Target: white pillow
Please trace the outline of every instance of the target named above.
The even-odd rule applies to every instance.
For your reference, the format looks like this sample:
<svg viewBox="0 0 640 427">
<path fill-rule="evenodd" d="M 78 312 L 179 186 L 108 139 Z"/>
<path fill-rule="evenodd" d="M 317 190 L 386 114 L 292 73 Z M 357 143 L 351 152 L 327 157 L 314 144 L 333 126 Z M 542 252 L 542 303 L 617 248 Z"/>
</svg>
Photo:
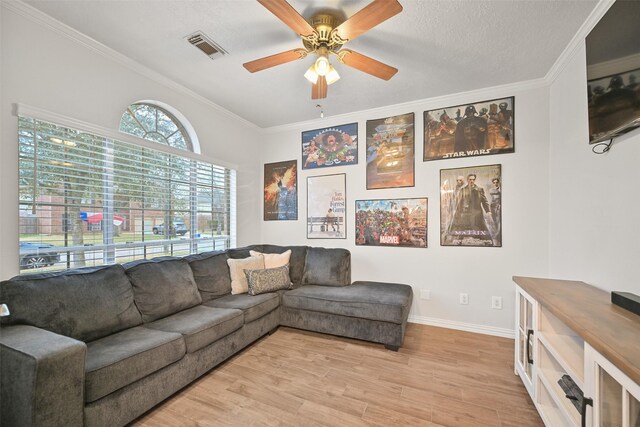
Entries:
<svg viewBox="0 0 640 427">
<path fill-rule="evenodd" d="M 290 249 L 281 254 L 263 253 L 251 250 L 250 253 L 251 256 L 263 256 L 266 269 L 281 267 L 289 264 L 289 262 L 292 251 Z"/>
<path fill-rule="evenodd" d="M 265 268 L 264 257 L 260 255 L 241 259 L 228 259 L 227 262 L 230 270 L 231 284 L 231 293 L 234 294 L 248 293 L 248 282 L 244 270 L 252 270 L 263 269 Z"/>
</svg>

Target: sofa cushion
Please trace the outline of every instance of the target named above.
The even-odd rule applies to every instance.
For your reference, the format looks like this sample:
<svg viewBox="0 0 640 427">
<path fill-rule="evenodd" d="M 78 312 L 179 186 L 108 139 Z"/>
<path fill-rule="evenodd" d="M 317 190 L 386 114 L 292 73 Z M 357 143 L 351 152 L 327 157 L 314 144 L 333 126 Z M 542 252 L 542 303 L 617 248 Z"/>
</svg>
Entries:
<svg viewBox="0 0 640 427">
<path fill-rule="evenodd" d="M 181 334 L 154 330 L 139 326 L 87 343 L 87 354 L 85 368 L 85 402 L 93 402 L 164 367 L 182 358 L 185 353 L 185 343 Z"/>
<path fill-rule="evenodd" d="M 227 263 L 228 256 L 226 252 L 214 251 L 185 257 L 191 268 L 197 285 L 203 301 L 207 301 L 231 293 L 231 280 Z"/>
<path fill-rule="evenodd" d="M 239 310 L 220 308 L 213 308 L 200 305 L 147 324 L 144 327 L 158 330 L 179 333 L 183 335 L 185 341 L 187 353 L 192 353 L 208 345 L 238 329 L 243 326 L 243 313 Z"/>
<path fill-rule="evenodd" d="M 200 304 L 202 300 L 195 282 L 192 271 L 187 260 L 175 258 L 144 261 L 136 261 L 125 265 L 126 272 L 130 279 L 133 287 L 135 302 L 142 315 L 143 322 L 150 322 L 194 306 Z"/>
<path fill-rule="evenodd" d="M 287 263 L 286 265 L 274 268 L 269 268 L 257 270 L 245 270 L 245 274 L 248 284 L 248 294 L 253 296 L 269 292 L 285 289 L 290 289 L 292 285 L 289 275 L 289 266 Z"/>
<path fill-rule="evenodd" d="M 348 250 L 339 248 L 308 248 L 307 250 L 304 270 L 304 274 L 302 278 L 302 284 L 320 285 L 329 286 L 345 286 L 349 285 L 351 280 L 350 257 L 350 253 Z"/>
<path fill-rule="evenodd" d="M 0 283 L 0 302 L 7 304 L 11 314 L 2 318 L 2 323 L 31 325 L 83 341 L 90 341 L 138 325 L 142 323 L 141 315 L 134 303 L 134 296 L 131 284 L 121 264 L 111 266 L 84 268 L 61 272 L 34 274 L 19 276 Z"/>
<path fill-rule="evenodd" d="M 356 282 L 350 286 L 339 288 L 333 287 L 308 285 L 286 292 L 282 298 L 283 306 L 292 308 L 366 319 L 401 324 L 406 320 L 411 304 L 413 292 L 410 286 L 401 284 L 370 282 Z"/>
<path fill-rule="evenodd" d="M 211 307 L 230 308 L 239 309 L 243 311 L 245 324 L 253 321 L 263 316 L 277 308 L 280 302 L 279 294 L 275 293 L 268 293 L 252 296 L 246 294 L 230 295 L 207 302 L 204 305 Z"/>
<path fill-rule="evenodd" d="M 234 294 L 248 293 L 248 284 L 246 276 L 244 272 L 246 270 L 264 269 L 264 259 L 261 254 L 260 256 L 250 257 L 242 259 L 227 259 L 227 261 L 229 268 L 231 280 L 231 293 Z"/>
<path fill-rule="evenodd" d="M 291 280 L 294 284 L 298 284 L 302 283 L 307 249 L 307 246 L 289 246 L 285 247 L 281 246 L 264 244 L 262 247 L 262 253 L 282 253 L 289 249 L 292 251 L 289 262 L 290 268 L 290 276 Z"/>
</svg>

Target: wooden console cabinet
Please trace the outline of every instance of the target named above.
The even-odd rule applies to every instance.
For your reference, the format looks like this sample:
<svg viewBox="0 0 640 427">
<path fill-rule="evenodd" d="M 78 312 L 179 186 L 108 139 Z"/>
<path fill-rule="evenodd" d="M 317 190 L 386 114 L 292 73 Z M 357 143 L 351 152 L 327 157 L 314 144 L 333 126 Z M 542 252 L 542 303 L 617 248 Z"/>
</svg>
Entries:
<svg viewBox="0 0 640 427">
<path fill-rule="evenodd" d="M 558 280 L 513 276 L 516 285 L 516 310 L 515 371 L 521 378 L 544 422 L 549 427 L 574 426 L 605 427 L 640 427 L 640 317 L 610 303 L 610 293 L 577 281 Z M 566 394 L 560 383 L 563 379 L 575 384 L 583 393 L 585 405 L 574 403 Z"/>
</svg>

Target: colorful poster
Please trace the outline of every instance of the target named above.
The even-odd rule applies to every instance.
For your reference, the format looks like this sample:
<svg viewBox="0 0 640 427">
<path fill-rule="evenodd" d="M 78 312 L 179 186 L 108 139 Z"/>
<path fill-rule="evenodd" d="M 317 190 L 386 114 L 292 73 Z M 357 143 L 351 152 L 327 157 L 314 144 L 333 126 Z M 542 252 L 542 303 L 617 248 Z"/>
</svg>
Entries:
<svg viewBox="0 0 640 427">
<path fill-rule="evenodd" d="M 302 132 L 302 169 L 310 169 L 357 164 L 358 160 L 358 123 L 352 123 L 343 125 Z"/>
<path fill-rule="evenodd" d="M 297 220 L 298 216 L 297 199 L 297 160 L 292 160 L 283 162 L 264 164 L 264 220 Z"/>
<path fill-rule="evenodd" d="M 414 132 L 414 114 L 410 113 L 381 119 L 367 121 L 366 130 L 367 168 L 367 190 L 374 189 L 408 187 L 414 187 L 414 165 L 415 155 Z"/>
<path fill-rule="evenodd" d="M 502 185 L 501 164 L 493 165 L 440 170 L 441 200 L 440 230 L 442 246 L 479 246 L 502 247 L 501 213 L 501 191 Z"/>
<path fill-rule="evenodd" d="M 514 152 L 514 97 L 504 98 L 428 111 L 424 111 L 424 140 L 423 161 L 497 154 Z"/>
<path fill-rule="evenodd" d="M 356 200 L 356 245 L 371 246 L 383 246 L 427 248 L 427 198 L 413 198 L 409 199 Z"/>
<path fill-rule="evenodd" d="M 317 176 L 307 178 L 307 239 L 319 238 L 328 239 L 346 239 L 346 234 L 345 230 L 346 224 L 346 174 L 337 174 L 333 175 Z"/>
</svg>

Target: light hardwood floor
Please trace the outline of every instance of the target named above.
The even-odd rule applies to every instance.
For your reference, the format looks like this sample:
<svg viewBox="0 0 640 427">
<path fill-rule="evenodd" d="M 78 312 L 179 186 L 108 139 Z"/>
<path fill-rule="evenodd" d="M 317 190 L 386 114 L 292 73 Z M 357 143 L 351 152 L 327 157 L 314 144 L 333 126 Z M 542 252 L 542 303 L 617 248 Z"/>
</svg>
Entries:
<svg viewBox="0 0 640 427">
<path fill-rule="evenodd" d="M 513 340 L 415 324 L 408 324 L 404 345 L 397 353 L 387 350 L 381 345 L 281 327 L 273 334 L 263 338 L 169 399 L 136 421 L 135 426 L 441 426 L 539 426 L 543 425 L 519 378 L 513 372 Z"/>
</svg>

